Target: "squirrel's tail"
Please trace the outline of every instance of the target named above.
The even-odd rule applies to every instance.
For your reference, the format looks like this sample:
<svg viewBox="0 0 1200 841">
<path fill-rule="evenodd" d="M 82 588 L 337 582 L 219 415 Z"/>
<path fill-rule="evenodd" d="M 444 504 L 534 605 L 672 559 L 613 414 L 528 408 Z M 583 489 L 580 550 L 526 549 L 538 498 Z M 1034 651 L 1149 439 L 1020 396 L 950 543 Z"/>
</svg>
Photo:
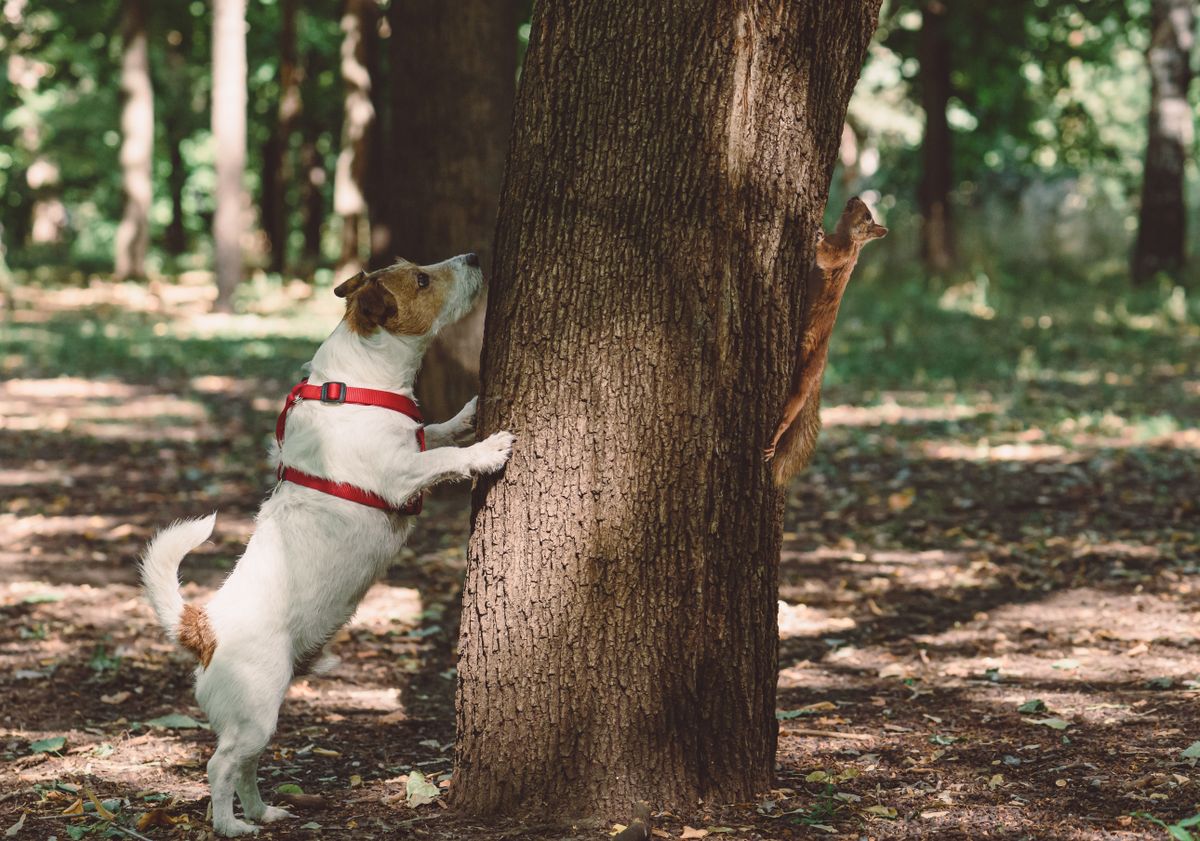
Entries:
<svg viewBox="0 0 1200 841">
<path fill-rule="evenodd" d="M 170 638 L 192 651 L 206 664 L 215 646 L 203 609 L 185 604 L 179 589 L 178 568 L 184 556 L 211 537 L 216 517 L 215 513 L 204 518 L 178 521 L 157 534 L 148 545 L 141 559 L 140 572 L 147 598 L 153 608 L 160 623 Z M 204 625 L 199 631 L 197 625 Z"/>
<path fill-rule="evenodd" d="M 775 484 L 781 488 L 786 488 L 794 477 L 802 471 L 811 461 L 815 450 L 821 427 L 820 414 L 820 394 L 818 390 L 804 407 L 780 440 L 771 463 Z"/>
</svg>

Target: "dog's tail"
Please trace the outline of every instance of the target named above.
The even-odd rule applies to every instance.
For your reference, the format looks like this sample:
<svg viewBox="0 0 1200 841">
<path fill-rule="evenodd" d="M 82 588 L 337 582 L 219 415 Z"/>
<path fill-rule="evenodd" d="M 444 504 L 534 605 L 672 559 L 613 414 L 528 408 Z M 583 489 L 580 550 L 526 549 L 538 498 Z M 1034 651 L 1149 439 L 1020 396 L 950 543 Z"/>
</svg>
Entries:
<svg viewBox="0 0 1200 841">
<path fill-rule="evenodd" d="M 140 571 L 146 596 L 168 636 L 174 641 L 189 649 L 207 666 L 216 643 L 204 609 L 185 604 L 180 591 L 178 568 L 184 556 L 207 540 L 212 534 L 216 517 L 215 513 L 203 518 L 178 521 L 157 534 L 147 546 L 141 560 Z"/>
</svg>

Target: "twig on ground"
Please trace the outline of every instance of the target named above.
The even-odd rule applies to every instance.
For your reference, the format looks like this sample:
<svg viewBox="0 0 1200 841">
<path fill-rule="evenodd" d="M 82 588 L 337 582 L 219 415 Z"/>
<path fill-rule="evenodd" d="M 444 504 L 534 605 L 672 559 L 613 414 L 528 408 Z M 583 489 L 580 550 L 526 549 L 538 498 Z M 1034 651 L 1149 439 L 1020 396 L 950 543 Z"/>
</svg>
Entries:
<svg viewBox="0 0 1200 841">
<path fill-rule="evenodd" d="M 876 737 L 868 734 L 850 733 L 804 728 L 787 728 L 785 732 L 790 735 L 798 735 L 820 737 L 848 739 L 860 741 L 873 741 Z"/>
</svg>

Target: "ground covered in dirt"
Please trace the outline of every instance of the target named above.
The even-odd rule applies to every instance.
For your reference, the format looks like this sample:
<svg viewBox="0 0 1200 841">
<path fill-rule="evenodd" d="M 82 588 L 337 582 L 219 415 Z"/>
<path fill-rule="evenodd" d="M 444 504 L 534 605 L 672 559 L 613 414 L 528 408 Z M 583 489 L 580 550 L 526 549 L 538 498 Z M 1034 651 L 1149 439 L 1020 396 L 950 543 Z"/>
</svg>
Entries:
<svg viewBox="0 0 1200 841">
<path fill-rule="evenodd" d="M 827 389 L 826 431 L 817 463 L 792 489 L 781 569 L 778 779 L 755 803 L 711 805 L 688 815 L 655 815 L 655 836 L 664 838 L 1067 839 L 1168 838 L 1167 827 L 1199 813 L 1200 704 L 1200 430 L 1200 341 L 1194 324 L 1154 322 L 1112 326 L 1149 335 L 1133 357 L 1053 354 L 1006 376 L 840 385 Z M 164 640 L 136 589 L 134 559 L 153 530 L 177 517 L 220 509 L 216 541 L 186 561 L 187 596 L 202 600 L 218 585 L 250 533 L 253 515 L 271 480 L 262 454 L 280 399 L 336 314 L 326 303 L 304 304 L 301 288 L 271 289 L 258 314 L 230 318 L 200 317 L 199 284 L 165 288 L 159 301 L 136 287 L 94 283 L 86 289 L 18 290 L 18 310 L 0 335 L 0 831 L 19 839 L 105 837 L 208 838 L 204 766 L 214 741 L 190 695 L 191 660 Z M 400 566 L 374 589 L 335 647 L 344 662 L 333 674 L 295 684 L 260 772 L 266 792 L 291 803 L 297 819 L 262 831 L 268 838 L 605 838 L 613 827 L 501 826 L 463 824 L 441 805 L 452 757 L 455 620 L 468 522 L 465 494 L 435 494 Z"/>
</svg>

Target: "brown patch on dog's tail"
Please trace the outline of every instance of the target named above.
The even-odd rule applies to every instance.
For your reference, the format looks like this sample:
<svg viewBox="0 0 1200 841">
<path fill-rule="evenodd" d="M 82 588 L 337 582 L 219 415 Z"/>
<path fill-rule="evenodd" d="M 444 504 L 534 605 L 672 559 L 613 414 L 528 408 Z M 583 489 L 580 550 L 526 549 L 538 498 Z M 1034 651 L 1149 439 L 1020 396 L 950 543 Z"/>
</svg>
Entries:
<svg viewBox="0 0 1200 841">
<path fill-rule="evenodd" d="M 207 667 L 211 661 L 217 644 L 216 636 L 210 624 L 208 615 L 203 607 L 187 604 L 183 608 L 179 618 L 177 637 L 179 644 L 193 653 L 198 659 L 203 667 Z"/>
</svg>

